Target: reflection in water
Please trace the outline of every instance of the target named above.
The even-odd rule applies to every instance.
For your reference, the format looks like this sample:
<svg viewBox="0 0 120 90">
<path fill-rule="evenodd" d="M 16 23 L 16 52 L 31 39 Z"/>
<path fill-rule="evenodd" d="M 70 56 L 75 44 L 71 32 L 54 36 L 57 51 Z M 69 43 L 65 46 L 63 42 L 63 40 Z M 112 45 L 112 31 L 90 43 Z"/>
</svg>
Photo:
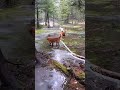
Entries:
<svg viewBox="0 0 120 90">
<path fill-rule="evenodd" d="M 57 71 L 54 69 L 52 70 L 48 67 L 36 67 L 35 70 L 35 90 L 63 90 L 63 85 L 64 87 L 63 83 L 64 84 L 66 80 L 65 76 L 61 73 Z"/>
</svg>

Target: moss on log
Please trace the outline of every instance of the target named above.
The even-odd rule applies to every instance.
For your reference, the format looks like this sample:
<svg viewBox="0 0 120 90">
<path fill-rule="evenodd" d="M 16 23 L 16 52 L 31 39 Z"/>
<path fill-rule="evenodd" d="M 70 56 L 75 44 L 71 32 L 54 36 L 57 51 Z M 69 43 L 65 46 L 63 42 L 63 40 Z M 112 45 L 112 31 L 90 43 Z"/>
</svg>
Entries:
<svg viewBox="0 0 120 90">
<path fill-rule="evenodd" d="M 62 64 L 61 64 L 58 62 L 54 60 L 52 61 L 54 66 L 55 66 L 62 71 L 65 75 L 69 76 L 70 74 L 66 67 Z"/>
<path fill-rule="evenodd" d="M 83 71 L 79 69 L 77 69 L 77 72 L 75 68 L 66 69 L 68 68 L 66 67 L 62 64 L 58 62 L 55 60 L 51 60 L 51 64 L 53 65 L 64 73 L 66 76 L 71 77 L 71 75 L 74 79 L 75 77 L 77 81 L 78 80 L 82 85 L 85 85 L 84 81 L 85 77 L 85 75 L 84 71 Z"/>
</svg>

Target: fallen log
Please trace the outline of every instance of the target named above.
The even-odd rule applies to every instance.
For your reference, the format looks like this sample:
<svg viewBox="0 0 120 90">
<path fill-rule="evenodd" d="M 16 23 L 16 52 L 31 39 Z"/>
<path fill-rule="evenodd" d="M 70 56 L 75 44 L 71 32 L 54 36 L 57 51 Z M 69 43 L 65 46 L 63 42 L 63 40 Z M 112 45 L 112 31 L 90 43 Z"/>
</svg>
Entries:
<svg viewBox="0 0 120 90">
<path fill-rule="evenodd" d="M 75 73 L 74 69 L 69 67 L 70 68 L 68 68 L 62 64 L 58 62 L 55 60 L 51 60 L 51 64 L 53 65 L 64 73 L 66 76 L 75 78 L 75 79 L 79 81 L 79 83 L 82 83 L 80 84 L 85 85 L 85 80 L 84 82 L 85 78 L 85 73 L 84 72 L 80 73 L 82 72 L 78 72 L 78 74 Z"/>
<path fill-rule="evenodd" d="M 67 76 L 71 75 L 70 74 L 66 67 L 62 64 L 61 64 L 55 60 L 51 60 L 51 64 L 55 66 L 55 67 L 59 69 Z"/>
</svg>

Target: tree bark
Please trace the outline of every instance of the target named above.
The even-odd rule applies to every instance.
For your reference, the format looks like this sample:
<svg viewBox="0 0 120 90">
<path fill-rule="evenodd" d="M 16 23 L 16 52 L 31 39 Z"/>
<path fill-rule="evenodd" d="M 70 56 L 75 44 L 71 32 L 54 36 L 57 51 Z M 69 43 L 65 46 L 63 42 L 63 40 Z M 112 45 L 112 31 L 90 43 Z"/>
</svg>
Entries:
<svg viewBox="0 0 120 90">
<path fill-rule="evenodd" d="M 47 26 L 47 11 L 45 11 L 45 26 Z"/>
<path fill-rule="evenodd" d="M 54 28 L 55 24 L 54 20 L 55 18 L 53 13 L 53 26 Z"/>
<path fill-rule="evenodd" d="M 65 24 L 68 24 L 69 22 L 69 14 L 65 20 Z"/>
<path fill-rule="evenodd" d="M 47 27 L 50 28 L 49 16 L 49 13 L 47 11 Z"/>
<path fill-rule="evenodd" d="M 37 28 L 39 28 L 39 14 L 38 5 L 37 8 Z"/>
</svg>

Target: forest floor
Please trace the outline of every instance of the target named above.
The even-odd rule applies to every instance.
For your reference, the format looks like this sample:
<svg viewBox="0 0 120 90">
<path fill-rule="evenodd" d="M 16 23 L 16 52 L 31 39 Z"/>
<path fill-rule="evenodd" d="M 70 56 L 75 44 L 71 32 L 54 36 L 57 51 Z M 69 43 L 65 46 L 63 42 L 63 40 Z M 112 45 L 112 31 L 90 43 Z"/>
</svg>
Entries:
<svg viewBox="0 0 120 90">
<path fill-rule="evenodd" d="M 67 51 L 63 44 L 61 42 L 59 48 L 55 46 L 54 47 L 50 47 L 48 42 L 47 39 L 48 34 L 52 34 L 57 33 L 57 35 L 60 31 L 59 28 L 55 29 L 44 29 L 44 27 L 41 31 L 37 30 L 39 31 L 36 30 L 36 34 L 35 41 L 36 48 L 38 52 L 36 54 L 37 58 L 39 61 L 40 62 L 36 65 L 35 72 L 35 89 L 38 90 L 39 90 L 40 87 L 43 90 L 76 90 L 85 90 L 84 85 L 80 84 L 74 77 L 69 77 L 64 74 L 66 73 L 62 73 L 61 70 L 59 70 L 52 66 L 51 65 L 49 62 L 51 61 L 49 60 L 54 60 L 63 65 L 67 67 L 73 68 L 78 67 L 83 63 L 82 59 L 80 60 L 79 58 L 73 57 L 71 53 Z M 71 38 L 80 40 L 80 35 L 83 39 L 84 37 L 84 30 L 81 30 L 81 33 L 77 34 L 77 29 L 75 33 L 70 28 L 67 32 L 66 37 L 62 39 L 68 47 L 72 50 L 73 47 L 75 47 L 74 44 L 78 45 L 78 43 L 74 42 L 73 43 L 68 43 L 70 42 L 72 42 L 68 40 L 70 40 L 70 36 L 72 36 Z M 77 52 L 78 50 L 75 48 L 74 52 Z M 72 49 L 69 45 L 73 46 Z M 79 69 L 79 71 L 82 71 L 82 69 Z M 84 45 L 84 42 L 81 43 Z M 79 52 L 77 53 L 81 54 Z M 70 25 L 65 25 L 68 26 Z M 72 37 L 75 36 L 77 37 Z"/>
</svg>

